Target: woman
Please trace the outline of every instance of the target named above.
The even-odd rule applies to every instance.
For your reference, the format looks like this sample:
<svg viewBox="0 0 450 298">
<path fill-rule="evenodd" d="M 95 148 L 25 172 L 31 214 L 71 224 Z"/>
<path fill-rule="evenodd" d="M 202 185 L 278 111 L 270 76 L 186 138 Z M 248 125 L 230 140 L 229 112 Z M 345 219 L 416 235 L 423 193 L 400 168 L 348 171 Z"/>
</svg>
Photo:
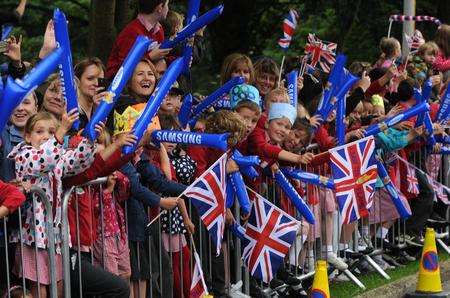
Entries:
<svg viewBox="0 0 450 298">
<path fill-rule="evenodd" d="M 53 74 L 46 80 L 47 84 L 44 88 L 44 92 L 42 102 L 40 106 L 40 111 L 45 111 L 49 112 L 54 115 L 57 119 L 61 119 L 62 115 L 66 109 L 66 104 L 62 94 L 61 85 L 58 74 Z"/>
<path fill-rule="evenodd" d="M 108 127 L 114 129 L 114 135 L 121 132 L 131 130 L 134 123 L 144 108 L 148 100 L 155 89 L 157 78 L 157 72 L 153 63 L 146 59 L 142 59 L 137 65 L 128 83 L 125 93 L 120 97 L 115 105 L 114 109 L 108 118 Z"/>
<path fill-rule="evenodd" d="M 79 81 L 78 84 L 78 99 L 80 118 L 79 117 L 80 125 L 80 129 L 84 128 L 91 118 L 96 107 L 100 101 L 107 94 L 104 90 L 105 86 L 99 86 L 99 79 L 104 79 L 105 67 L 99 58 L 93 57 L 81 60 L 74 68 L 74 74 Z"/>
</svg>

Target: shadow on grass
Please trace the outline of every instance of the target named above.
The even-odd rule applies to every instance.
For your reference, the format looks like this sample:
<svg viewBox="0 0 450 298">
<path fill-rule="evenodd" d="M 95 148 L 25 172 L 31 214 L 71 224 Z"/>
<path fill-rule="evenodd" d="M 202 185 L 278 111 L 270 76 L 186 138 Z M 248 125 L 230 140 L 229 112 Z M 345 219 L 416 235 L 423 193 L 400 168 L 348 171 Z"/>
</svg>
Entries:
<svg viewBox="0 0 450 298">
<path fill-rule="evenodd" d="M 362 283 L 366 286 L 366 290 L 362 290 L 356 285 L 350 281 L 346 282 L 334 283 L 330 284 L 330 293 L 331 297 L 346 298 L 355 296 L 363 293 L 373 289 L 390 283 L 404 277 L 414 274 L 418 272 L 419 260 L 410 263 L 403 267 L 400 267 L 392 270 L 388 270 L 387 273 L 392 279 L 388 280 L 385 279 L 377 273 L 373 272 L 357 276 Z M 450 256 L 444 252 L 439 253 L 439 261 L 442 262 L 446 260 L 450 259 Z"/>
</svg>

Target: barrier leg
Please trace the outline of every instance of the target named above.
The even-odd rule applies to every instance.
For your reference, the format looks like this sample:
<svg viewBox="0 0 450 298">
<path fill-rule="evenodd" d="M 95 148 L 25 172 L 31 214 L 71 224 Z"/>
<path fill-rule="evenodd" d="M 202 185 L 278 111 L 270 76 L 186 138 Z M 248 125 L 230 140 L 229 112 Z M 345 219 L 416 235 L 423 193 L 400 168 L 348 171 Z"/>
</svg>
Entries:
<svg viewBox="0 0 450 298">
<path fill-rule="evenodd" d="M 362 282 L 358 279 L 347 269 L 342 272 L 349 278 L 349 279 L 359 287 L 364 290 L 366 289 L 366 288 Z"/>
<path fill-rule="evenodd" d="M 436 239 L 436 241 L 441 247 L 442 248 L 445 250 L 447 254 L 450 254 L 450 248 L 441 240 L 443 239 Z"/>
<path fill-rule="evenodd" d="M 373 268 L 383 277 L 388 280 L 390 280 L 391 279 L 389 275 L 370 257 L 371 256 L 365 255 L 363 257 L 367 262 Z"/>
</svg>

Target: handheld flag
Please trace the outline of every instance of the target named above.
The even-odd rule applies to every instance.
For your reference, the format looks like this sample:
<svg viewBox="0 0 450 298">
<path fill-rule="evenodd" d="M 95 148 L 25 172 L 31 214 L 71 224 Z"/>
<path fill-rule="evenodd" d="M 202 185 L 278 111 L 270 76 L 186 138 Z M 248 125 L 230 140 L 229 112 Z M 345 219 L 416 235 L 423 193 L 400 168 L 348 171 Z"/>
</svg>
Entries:
<svg viewBox="0 0 450 298">
<path fill-rule="evenodd" d="M 194 256 L 195 262 L 190 291 L 190 298 L 202 298 L 208 295 L 209 295 L 207 289 L 203 273 L 201 266 L 201 262 L 198 254 L 195 250 L 194 252 Z"/>
<path fill-rule="evenodd" d="M 196 208 L 202 220 L 210 234 L 212 240 L 216 247 L 216 254 L 219 256 L 224 232 L 225 223 L 226 201 L 226 168 L 227 154 L 223 154 L 216 162 L 185 190 L 184 195 L 190 198 L 191 201 Z"/>
<path fill-rule="evenodd" d="M 290 245 L 294 242 L 299 224 L 299 222 L 258 194 L 253 192 L 254 196 L 253 207 L 245 231 L 245 239 L 243 239 L 243 252 L 242 256 L 245 264 L 248 268 L 250 273 L 255 277 L 262 280 L 264 282 L 269 283 L 276 273 L 279 267 L 283 263 L 285 255 L 289 252 Z"/>
<path fill-rule="evenodd" d="M 283 21 L 283 36 L 278 42 L 279 46 L 285 50 L 287 50 L 289 47 L 292 40 L 292 36 L 293 36 L 298 23 L 298 20 L 299 16 L 296 10 L 292 9 L 291 9 L 287 15 L 285 17 Z"/>
<path fill-rule="evenodd" d="M 373 197 L 375 184 L 377 177 L 377 167 L 374 153 L 375 147 L 375 142 L 373 137 L 369 137 L 329 150 L 330 153 L 331 167 L 335 184 L 335 191 L 343 223 L 350 223 L 360 218 L 368 215 L 368 208 Z"/>
<path fill-rule="evenodd" d="M 314 35 L 316 34 L 308 34 L 307 43 L 305 47 L 305 54 L 309 55 L 310 61 L 310 65 L 315 68 L 317 64 L 321 68 L 323 72 L 328 73 L 330 72 L 331 66 L 335 63 L 336 59 L 336 54 L 337 44 L 335 43 L 320 40 Z"/>
</svg>

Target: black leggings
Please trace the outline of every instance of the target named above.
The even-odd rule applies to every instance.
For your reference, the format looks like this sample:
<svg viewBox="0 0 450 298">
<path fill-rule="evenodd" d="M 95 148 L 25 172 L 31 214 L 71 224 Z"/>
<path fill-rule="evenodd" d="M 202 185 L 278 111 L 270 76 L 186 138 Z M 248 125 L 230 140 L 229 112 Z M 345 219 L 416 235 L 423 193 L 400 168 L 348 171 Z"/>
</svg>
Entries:
<svg viewBox="0 0 450 298">
<path fill-rule="evenodd" d="M 90 253 L 81 253 L 81 277 L 82 291 L 83 295 L 80 295 L 79 286 L 78 255 L 77 251 L 70 251 L 71 258 L 70 262 L 71 270 L 70 278 L 71 282 L 71 293 L 72 297 L 90 297 L 94 296 L 101 297 L 129 297 L 130 293 L 130 290 L 128 285 L 124 279 L 118 276 L 104 270 L 100 267 L 92 265 L 90 259 Z"/>
</svg>

